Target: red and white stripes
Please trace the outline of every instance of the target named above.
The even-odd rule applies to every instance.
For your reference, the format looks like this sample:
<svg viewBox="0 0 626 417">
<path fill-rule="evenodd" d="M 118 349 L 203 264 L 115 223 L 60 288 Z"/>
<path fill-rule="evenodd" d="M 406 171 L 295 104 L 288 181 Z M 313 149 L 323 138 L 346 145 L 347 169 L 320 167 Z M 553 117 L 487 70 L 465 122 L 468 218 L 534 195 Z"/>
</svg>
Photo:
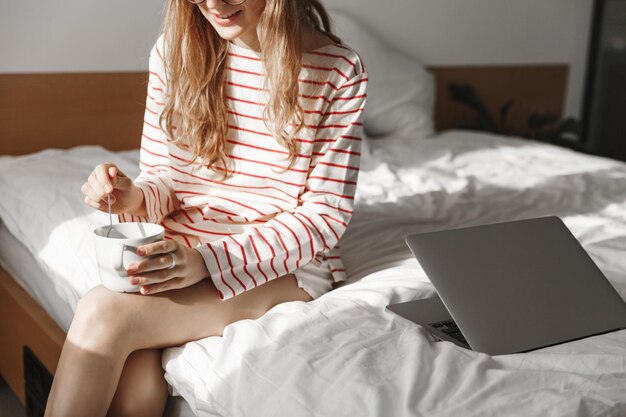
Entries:
<svg viewBox="0 0 626 417">
<path fill-rule="evenodd" d="M 162 58 L 164 50 L 162 36 L 153 48 L 150 58 L 149 83 L 140 155 L 141 173 L 135 182 L 144 192 L 148 214 L 146 218 L 120 214 L 120 221 L 146 221 L 164 224 L 166 235 L 200 251 L 222 299 L 227 299 L 301 267 L 323 254 L 336 281 L 346 279 L 338 249 L 338 242 L 351 218 L 358 174 L 362 132 L 362 111 L 366 96 L 367 75 L 358 55 L 345 46 L 329 45 L 304 55 L 300 83 L 300 101 L 305 111 L 305 127 L 296 135 L 300 150 L 294 165 L 288 170 L 288 151 L 277 142 L 263 119 L 264 107 L 268 100 L 261 54 L 232 45 L 228 60 L 226 93 L 229 109 L 228 152 L 233 175 L 224 181 L 221 172 L 208 170 L 198 161 L 190 165 L 192 157 L 186 150 L 173 145 L 159 126 L 158 118 L 167 100 L 167 87 Z"/>
</svg>

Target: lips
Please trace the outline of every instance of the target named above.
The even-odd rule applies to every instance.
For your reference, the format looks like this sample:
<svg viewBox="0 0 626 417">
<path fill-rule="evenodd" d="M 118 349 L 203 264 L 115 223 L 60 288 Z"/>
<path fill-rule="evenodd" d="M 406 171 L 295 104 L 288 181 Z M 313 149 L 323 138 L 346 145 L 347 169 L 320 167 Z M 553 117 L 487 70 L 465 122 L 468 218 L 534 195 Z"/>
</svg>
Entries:
<svg viewBox="0 0 626 417">
<path fill-rule="evenodd" d="M 220 14 L 212 13 L 213 19 L 213 23 L 221 27 L 229 27 L 234 25 L 237 23 L 238 19 L 241 14 L 242 10 L 237 10 L 239 11 L 224 14 Z"/>
<path fill-rule="evenodd" d="M 233 17 L 237 15 L 242 11 L 240 10 L 239 10 L 229 14 L 214 14 L 215 17 L 219 19 L 226 20 Z"/>
</svg>

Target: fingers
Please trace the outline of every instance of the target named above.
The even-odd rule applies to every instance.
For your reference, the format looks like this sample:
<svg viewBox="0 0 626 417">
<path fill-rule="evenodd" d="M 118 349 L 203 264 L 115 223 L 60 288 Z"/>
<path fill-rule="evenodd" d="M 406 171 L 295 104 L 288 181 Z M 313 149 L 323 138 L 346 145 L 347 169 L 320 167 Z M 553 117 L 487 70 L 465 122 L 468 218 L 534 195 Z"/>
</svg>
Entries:
<svg viewBox="0 0 626 417">
<path fill-rule="evenodd" d="M 111 206 L 116 205 L 112 210 L 115 214 L 123 212 L 127 209 L 128 193 L 132 185 L 132 180 L 121 172 L 117 166 L 111 163 L 107 162 L 95 167 L 81 188 L 84 195 L 85 203 L 94 208 L 105 211 L 108 211 L 108 196 L 111 196 Z M 119 201 L 119 204 L 114 204 Z"/>
<path fill-rule="evenodd" d="M 81 187 L 81 191 L 84 195 L 86 199 L 88 199 L 92 201 L 98 201 L 102 198 L 101 197 L 93 188 L 89 182 L 85 182 Z"/>
<path fill-rule="evenodd" d="M 157 242 L 141 246 L 137 248 L 137 254 L 145 258 L 138 262 L 128 265 L 127 271 L 131 278 L 139 278 L 140 280 L 132 285 L 137 285 L 152 284 L 156 282 L 172 278 L 181 273 L 183 269 L 181 265 L 186 257 L 184 252 L 177 251 L 178 247 L 174 240 L 163 240 Z M 172 268 L 174 264 L 173 252 L 176 252 L 176 267 Z"/>
<path fill-rule="evenodd" d="M 176 278 L 181 274 L 180 267 L 176 267 L 171 269 L 162 269 L 150 271 L 137 272 L 129 277 L 129 282 L 133 285 L 139 285 L 144 286 L 158 284 L 171 279 Z"/>
<path fill-rule="evenodd" d="M 107 172 L 111 182 L 111 183 L 114 189 L 115 188 L 117 184 L 119 170 L 116 166 L 112 165 L 113 166 L 109 166 Z"/>
<path fill-rule="evenodd" d="M 163 240 L 154 243 L 143 245 L 137 248 L 138 255 L 143 256 L 152 256 L 160 254 L 165 254 L 170 252 L 174 252 L 178 250 L 178 243 L 173 240 Z"/>
<path fill-rule="evenodd" d="M 184 275 L 186 268 L 180 266 L 176 266 L 170 269 L 169 266 L 172 265 L 172 257 L 168 255 L 163 255 L 149 261 L 143 261 L 138 264 L 138 268 L 141 268 L 141 271 L 137 270 L 129 277 L 129 282 L 133 285 L 137 285 L 141 286 L 140 291 L 143 294 L 153 294 L 164 291 L 184 287 Z M 134 270 L 129 268 L 129 273 Z"/>
<path fill-rule="evenodd" d="M 182 288 L 186 286 L 183 277 L 176 277 L 178 278 L 173 278 L 161 283 L 147 286 L 143 286 L 140 288 L 140 292 L 145 295 L 146 293 L 151 295 L 171 290 Z"/>
<path fill-rule="evenodd" d="M 104 210 L 105 208 L 105 204 L 102 200 L 96 201 L 91 200 L 89 197 L 85 197 L 84 200 L 85 203 L 91 207 L 92 207 L 99 210 Z"/>
<path fill-rule="evenodd" d="M 99 165 L 94 169 L 92 173 L 96 179 L 95 184 L 92 184 L 92 187 L 96 188 L 97 186 L 97 191 L 102 190 L 107 194 L 112 192 L 114 188 L 111 178 L 109 175 L 109 168 L 113 166 L 107 162 L 103 164 Z"/>
<path fill-rule="evenodd" d="M 139 262 L 128 266 L 129 282 L 133 285 L 141 285 L 141 294 L 153 294 L 164 291 L 184 287 L 185 275 L 188 269 L 185 265 L 187 255 L 184 250 L 179 250 L 178 242 L 171 240 L 165 240 L 141 246 L 137 249 L 138 255 L 148 257 Z M 172 255 L 175 251 L 176 255 L 176 262 L 175 267 L 171 268 L 174 261 Z"/>
<path fill-rule="evenodd" d="M 100 194 L 94 190 L 90 183 L 87 182 L 80 188 L 84 195 L 84 200 L 86 204 L 97 209 L 104 209 L 109 204 L 105 196 Z M 111 195 L 111 202 L 112 206 L 115 203 L 116 199 L 114 195 Z"/>
<path fill-rule="evenodd" d="M 90 174 L 86 183 L 84 183 L 81 189 L 86 198 L 86 203 L 93 206 L 95 206 L 87 201 L 87 199 L 93 203 L 101 200 L 114 189 L 108 173 L 109 167 L 115 167 L 108 163 L 98 165 Z"/>
<path fill-rule="evenodd" d="M 131 275 L 139 275 L 147 273 L 153 271 L 157 271 L 165 269 L 169 269 L 173 264 L 173 258 L 170 251 L 164 255 L 142 260 L 140 262 L 128 265 L 127 272 Z M 176 263 L 180 264 L 180 261 L 177 255 L 177 259 Z"/>
<path fill-rule="evenodd" d="M 134 285 L 140 285 L 141 294 L 154 294 L 165 291 L 182 288 L 193 285 L 211 276 L 200 252 L 175 241 L 161 241 L 140 247 L 145 251 L 153 253 L 158 252 L 150 259 L 143 259 L 135 265 L 128 265 L 129 282 Z M 172 264 L 172 254 L 176 254 L 175 264 Z"/>
</svg>

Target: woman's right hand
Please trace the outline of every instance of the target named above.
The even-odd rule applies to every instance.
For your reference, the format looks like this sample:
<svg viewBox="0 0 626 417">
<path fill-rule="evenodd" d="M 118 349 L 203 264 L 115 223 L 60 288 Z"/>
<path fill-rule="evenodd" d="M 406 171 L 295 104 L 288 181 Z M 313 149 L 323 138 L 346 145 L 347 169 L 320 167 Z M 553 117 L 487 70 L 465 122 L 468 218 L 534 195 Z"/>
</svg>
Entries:
<svg viewBox="0 0 626 417">
<path fill-rule="evenodd" d="M 137 211 L 142 206 L 144 198 L 143 192 L 138 187 L 134 185 L 131 179 L 118 169 L 118 167 L 111 163 L 104 163 L 95 167 L 81 188 L 81 190 L 85 196 L 84 201 L 88 205 L 104 212 L 108 212 L 108 207 L 107 194 L 110 194 L 111 200 L 111 211 L 116 214 L 127 213 L 132 214 Z"/>
</svg>

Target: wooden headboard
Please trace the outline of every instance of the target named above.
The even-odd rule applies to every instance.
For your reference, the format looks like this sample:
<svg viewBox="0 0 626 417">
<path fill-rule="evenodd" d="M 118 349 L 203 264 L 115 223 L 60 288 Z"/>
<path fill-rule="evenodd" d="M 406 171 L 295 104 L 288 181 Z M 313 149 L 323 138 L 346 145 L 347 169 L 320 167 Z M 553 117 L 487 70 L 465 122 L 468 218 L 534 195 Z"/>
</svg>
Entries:
<svg viewBox="0 0 626 417">
<path fill-rule="evenodd" d="M 97 144 L 113 150 L 120 150 L 138 148 L 140 141 L 148 73 L 142 72 L 127 73 L 4 74 L 0 74 L 0 154 L 9 155 L 25 154 L 50 147 L 65 148 L 88 144 Z M 566 88 L 568 69 L 567 65 L 527 65 L 514 66 L 430 67 L 436 78 L 435 124 L 438 131 L 469 125 L 473 120 L 473 114 L 470 110 L 451 100 L 448 93 L 448 84 L 453 83 L 469 83 L 475 87 L 490 109 L 496 109 L 511 97 L 516 100 L 509 116 L 514 133 L 523 134 L 527 115 L 532 112 L 551 112 L 562 114 Z"/>
<path fill-rule="evenodd" d="M 48 147 L 67 148 L 79 145 L 98 144 L 113 150 L 138 148 L 141 134 L 147 82 L 147 73 L 73 73 L 51 74 L 0 74 L 0 154 L 8 154 L 15 155 L 33 152 Z"/>
<path fill-rule="evenodd" d="M 568 65 L 526 65 L 524 66 L 478 66 L 434 67 L 428 68 L 434 73 L 436 81 L 435 124 L 437 131 L 456 128 L 473 124 L 476 114 L 466 107 L 451 99 L 448 90 L 449 84 L 470 84 L 475 88 L 494 117 L 498 118 L 498 109 L 510 99 L 514 100 L 507 121 L 511 134 L 523 136 L 527 130 L 527 118 L 532 113 L 554 113 L 562 117 L 564 107 L 569 69 Z"/>
</svg>

